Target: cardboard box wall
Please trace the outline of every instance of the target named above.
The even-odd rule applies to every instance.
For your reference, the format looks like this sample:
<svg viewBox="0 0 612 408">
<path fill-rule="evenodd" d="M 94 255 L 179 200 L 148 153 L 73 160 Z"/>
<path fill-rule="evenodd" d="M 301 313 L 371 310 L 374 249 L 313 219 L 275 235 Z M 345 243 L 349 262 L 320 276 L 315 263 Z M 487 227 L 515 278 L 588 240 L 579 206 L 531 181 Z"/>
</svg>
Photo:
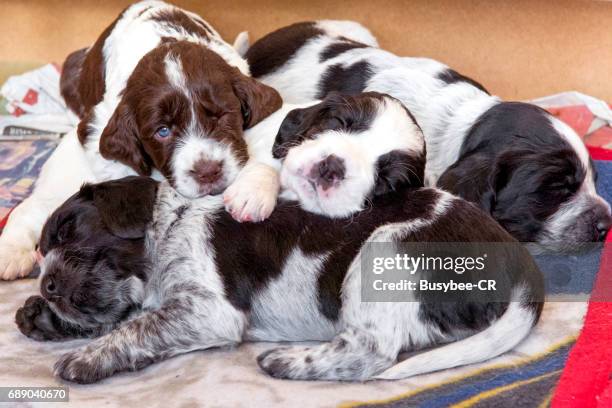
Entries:
<svg viewBox="0 0 612 408">
<path fill-rule="evenodd" d="M 405 56 L 425 56 L 438 59 L 482 83 L 493 93 L 508 99 L 528 99 L 567 90 L 577 90 L 612 102 L 612 1 L 547 0 L 486 1 L 418 0 L 413 1 L 385 0 L 326 1 L 322 0 L 218 0 L 198 1 L 176 0 L 176 4 L 201 14 L 231 43 L 238 31 L 249 30 L 252 41 L 276 28 L 298 21 L 326 18 L 357 20 L 370 27 L 384 48 Z M 117 0 L 24 0 L 18 1 L 0 0 L 0 62 L 27 63 L 61 62 L 70 51 L 90 44 L 129 2 Z"/>
</svg>

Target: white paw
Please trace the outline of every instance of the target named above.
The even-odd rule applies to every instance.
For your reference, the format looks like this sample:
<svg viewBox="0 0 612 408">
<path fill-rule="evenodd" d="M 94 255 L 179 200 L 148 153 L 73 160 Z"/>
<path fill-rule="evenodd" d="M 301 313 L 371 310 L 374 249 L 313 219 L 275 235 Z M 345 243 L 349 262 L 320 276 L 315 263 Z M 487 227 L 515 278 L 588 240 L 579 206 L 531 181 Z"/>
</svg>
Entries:
<svg viewBox="0 0 612 408">
<path fill-rule="evenodd" d="M 25 243 L 11 242 L 7 239 L 0 239 L 0 280 L 12 280 L 27 276 L 32 270 L 36 261 L 35 245 L 30 242 Z"/>
<path fill-rule="evenodd" d="M 240 222 L 259 222 L 268 218 L 276 206 L 276 202 L 280 186 L 277 172 L 271 167 L 264 165 L 259 165 L 249 168 L 245 168 L 234 182 L 225 191 L 223 197 L 226 210 L 231 214 L 234 219 Z"/>
</svg>

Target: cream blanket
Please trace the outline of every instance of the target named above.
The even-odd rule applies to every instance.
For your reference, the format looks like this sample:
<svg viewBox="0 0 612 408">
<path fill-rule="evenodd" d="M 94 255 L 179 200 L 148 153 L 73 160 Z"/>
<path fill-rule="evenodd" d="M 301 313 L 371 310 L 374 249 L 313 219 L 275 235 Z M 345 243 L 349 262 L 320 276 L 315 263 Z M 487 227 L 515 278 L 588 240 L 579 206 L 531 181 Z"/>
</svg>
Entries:
<svg viewBox="0 0 612 408">
<path fill-rule="evenodd" d="M 256 344 L 245 344 L 233 349 L 220 349 L 195 352 L 158 363 L 140 372 L 124 373 L 93 385 L 77 385 L 62 382 L 53 376 L 52 369 L 54 363 L 62 353 L 86 343 L 86 340 L 57 343 L 34 341 L 20 334 L 14 322 L 14 313 L 30 295 L 38 293 L 37 280 L 22 280 L 14 282 L 0 282 L 0 386 L 68 386 L 70 403 L 43 403 L 42 406 L 115 407 L 239 407 L 328 407 L 362 401 L 383 400 L 488 367 L 519 363 L 528 357 L 540 354 L 570 337 L 579 333 L 586 308 L 586 302 L 550 302 L 545 307 L 542 319 L 530 336 L 514 351 L 483 364 L 449 370 L 399 381 L 378 381 L 363 383 L 314 382 L 280 380 L 269 377 L 260 371 L 255 360 L 257 355 L 273 345 L 264 343 Z"/>
</svg>

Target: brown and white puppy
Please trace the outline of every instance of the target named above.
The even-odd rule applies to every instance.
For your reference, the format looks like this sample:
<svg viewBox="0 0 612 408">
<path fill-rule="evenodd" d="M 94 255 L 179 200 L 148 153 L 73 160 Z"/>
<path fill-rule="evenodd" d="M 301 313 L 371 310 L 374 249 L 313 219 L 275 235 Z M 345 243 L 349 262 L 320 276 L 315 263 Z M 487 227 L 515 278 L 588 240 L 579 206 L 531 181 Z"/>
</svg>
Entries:
<svg viewBox="0 0 612 408">
<path fill-rule="evenodd" d="M 187 41 L 168 41 L 157 47 L 142 58 L 128 80 L 113 114 L 103 127 L 98 125 L 98 113 L 107 109 L 104 105 L 94 108 L 94 118 L 90 124 L 84 120 L 79 127 L 79 136 L 86 142 L 86 151 L 91 144 L 98 145 L 100 154 L 106 159 L 119 161 L 142 175 L 151 175 L 155 168 L 183 195 L 190 198 L 219 193 L 235 178 L 240 168 L 247 161 L 247 147 L 243 137 L 243 129 L 251 127 L 280 107 L 280 99 L 273 90 L 257 83 L 226 63 L 219 55 L 200 45 Z M 100 165 L 115 167 L 113 162 L 103 161 Z"/>
<path fill-rule="evenodd" d="M 285 120 L 278 133 L 273 146 L 273 156 L 283 161 L 280 174 L 281 186 L 294 193 L 305 210 L 333 217 L 345 217 L 368 206 L 372 198 L 392 192 L 404 186 L 423 186 L 425 155 L 424 140 L 421 130 L 410 114 L 399 101 L 387 95 L 370 92 L 354 96 L 334 95 L 325 99 L 326 105 L 293 110 Z"/>
<path fill-rule="evenodd" d="M 279 108 L 283 102 L 276 91 L 250 78 L 246 61 L 199 16 L 160 1 L 145 1 L 133 5 L 124 10 L 90 48 L 71 53 L 66 62 L 61 87 L 68 104 L 82 119 L 77 132 L 69 133 L 45 165 L 34 193 L 13 212 L 0 240 L 0 279 L 11 279 L 28 274 L 35 260 L 35 249 L 43 223 L 50 213 L 85 182 L 108 180 L 135 174 L 165 178 L 182 194 L 190 198 L 220 193 L 230 184 L 246 161 L 246 146 L 243 140 L 243 130 L 251 127 Z"/>
<path fill-rule="evenodd" d="M 249 78 L 246 63 L 212 28 L 197 15 L 160 2 L 142 2 L 129 7 L 121 15 L 86 53 L 84 58 L 78 53 L 68 58 L 70 66 L 82 60 L 82 66 L 77 77 L 62 77 L 63 89 L 78 89 L 78 98 L 71 92 L 64 92 L 70 106 L 81 106 L 76 112 L 82 115 L 78 136 L 89 158 L 93 159 L 95 174 L 113 178 L 123 172 L 150 176 L 155 169 L 166 177 L 178 191 L 189 198 L 220 192 L 235 176 L 238 166 L 246 160 L 242 130 L 251 127 L 280 107 L 281 99 L 275 91 Z M 120 170 L 116 163 L 107 160 L 117 161 L 128 167 Z M 98 152 L 106 161 L 98 161 Z M 102 69 L 105 78 L 98 78 Z M 68 84 L 78 81 L 78 86 Z"/>
<path fill-rule="evenodd" d="M 271 214 L 281 187 L 283 198 L 298 200 L 304 210 L 333 217 L 344 217 L 368 207 L 375 197 L 390 193 L 405 186 L 416 187 L 423 186 L 424 180 L 425 149 L 423 134 L 409 111 L 395 98 L 374 91 L 355 95 L 331 94 L 319 102 L 297 105 L 286 104 L 263 122 L 244 133 L 249 149 L 249 162 L 224 194 L 226 209 L 239 221 L 261 221 Z"/>
</svg>

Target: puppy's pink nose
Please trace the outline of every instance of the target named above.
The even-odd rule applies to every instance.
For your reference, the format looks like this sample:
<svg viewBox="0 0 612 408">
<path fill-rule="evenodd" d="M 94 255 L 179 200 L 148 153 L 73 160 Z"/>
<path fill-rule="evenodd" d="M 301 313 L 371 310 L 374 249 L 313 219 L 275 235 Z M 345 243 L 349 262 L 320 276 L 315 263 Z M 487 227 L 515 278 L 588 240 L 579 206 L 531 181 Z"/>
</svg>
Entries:
<svg viewBox="0 0 612 408">
<path fill-rule="evenodd" d="M 310 172 L 309 177 L 314 183 L 322 187 L 324 191 L 328 189 L 338 182 L 344 179 L 346 171 L 346 168 L 343 159 L 333 154 L 328 156 L 323 160 L 313 166 Z"/>
<path fill-rule="evenodd" d="M 222 177 L 223 163 L 220 161 L 198 160 L 194 165 L 192 170 L 189 171 L 191 175 L 195 181 L 201 184 L 212 184 L 218 181 Z"/>
</svg>

